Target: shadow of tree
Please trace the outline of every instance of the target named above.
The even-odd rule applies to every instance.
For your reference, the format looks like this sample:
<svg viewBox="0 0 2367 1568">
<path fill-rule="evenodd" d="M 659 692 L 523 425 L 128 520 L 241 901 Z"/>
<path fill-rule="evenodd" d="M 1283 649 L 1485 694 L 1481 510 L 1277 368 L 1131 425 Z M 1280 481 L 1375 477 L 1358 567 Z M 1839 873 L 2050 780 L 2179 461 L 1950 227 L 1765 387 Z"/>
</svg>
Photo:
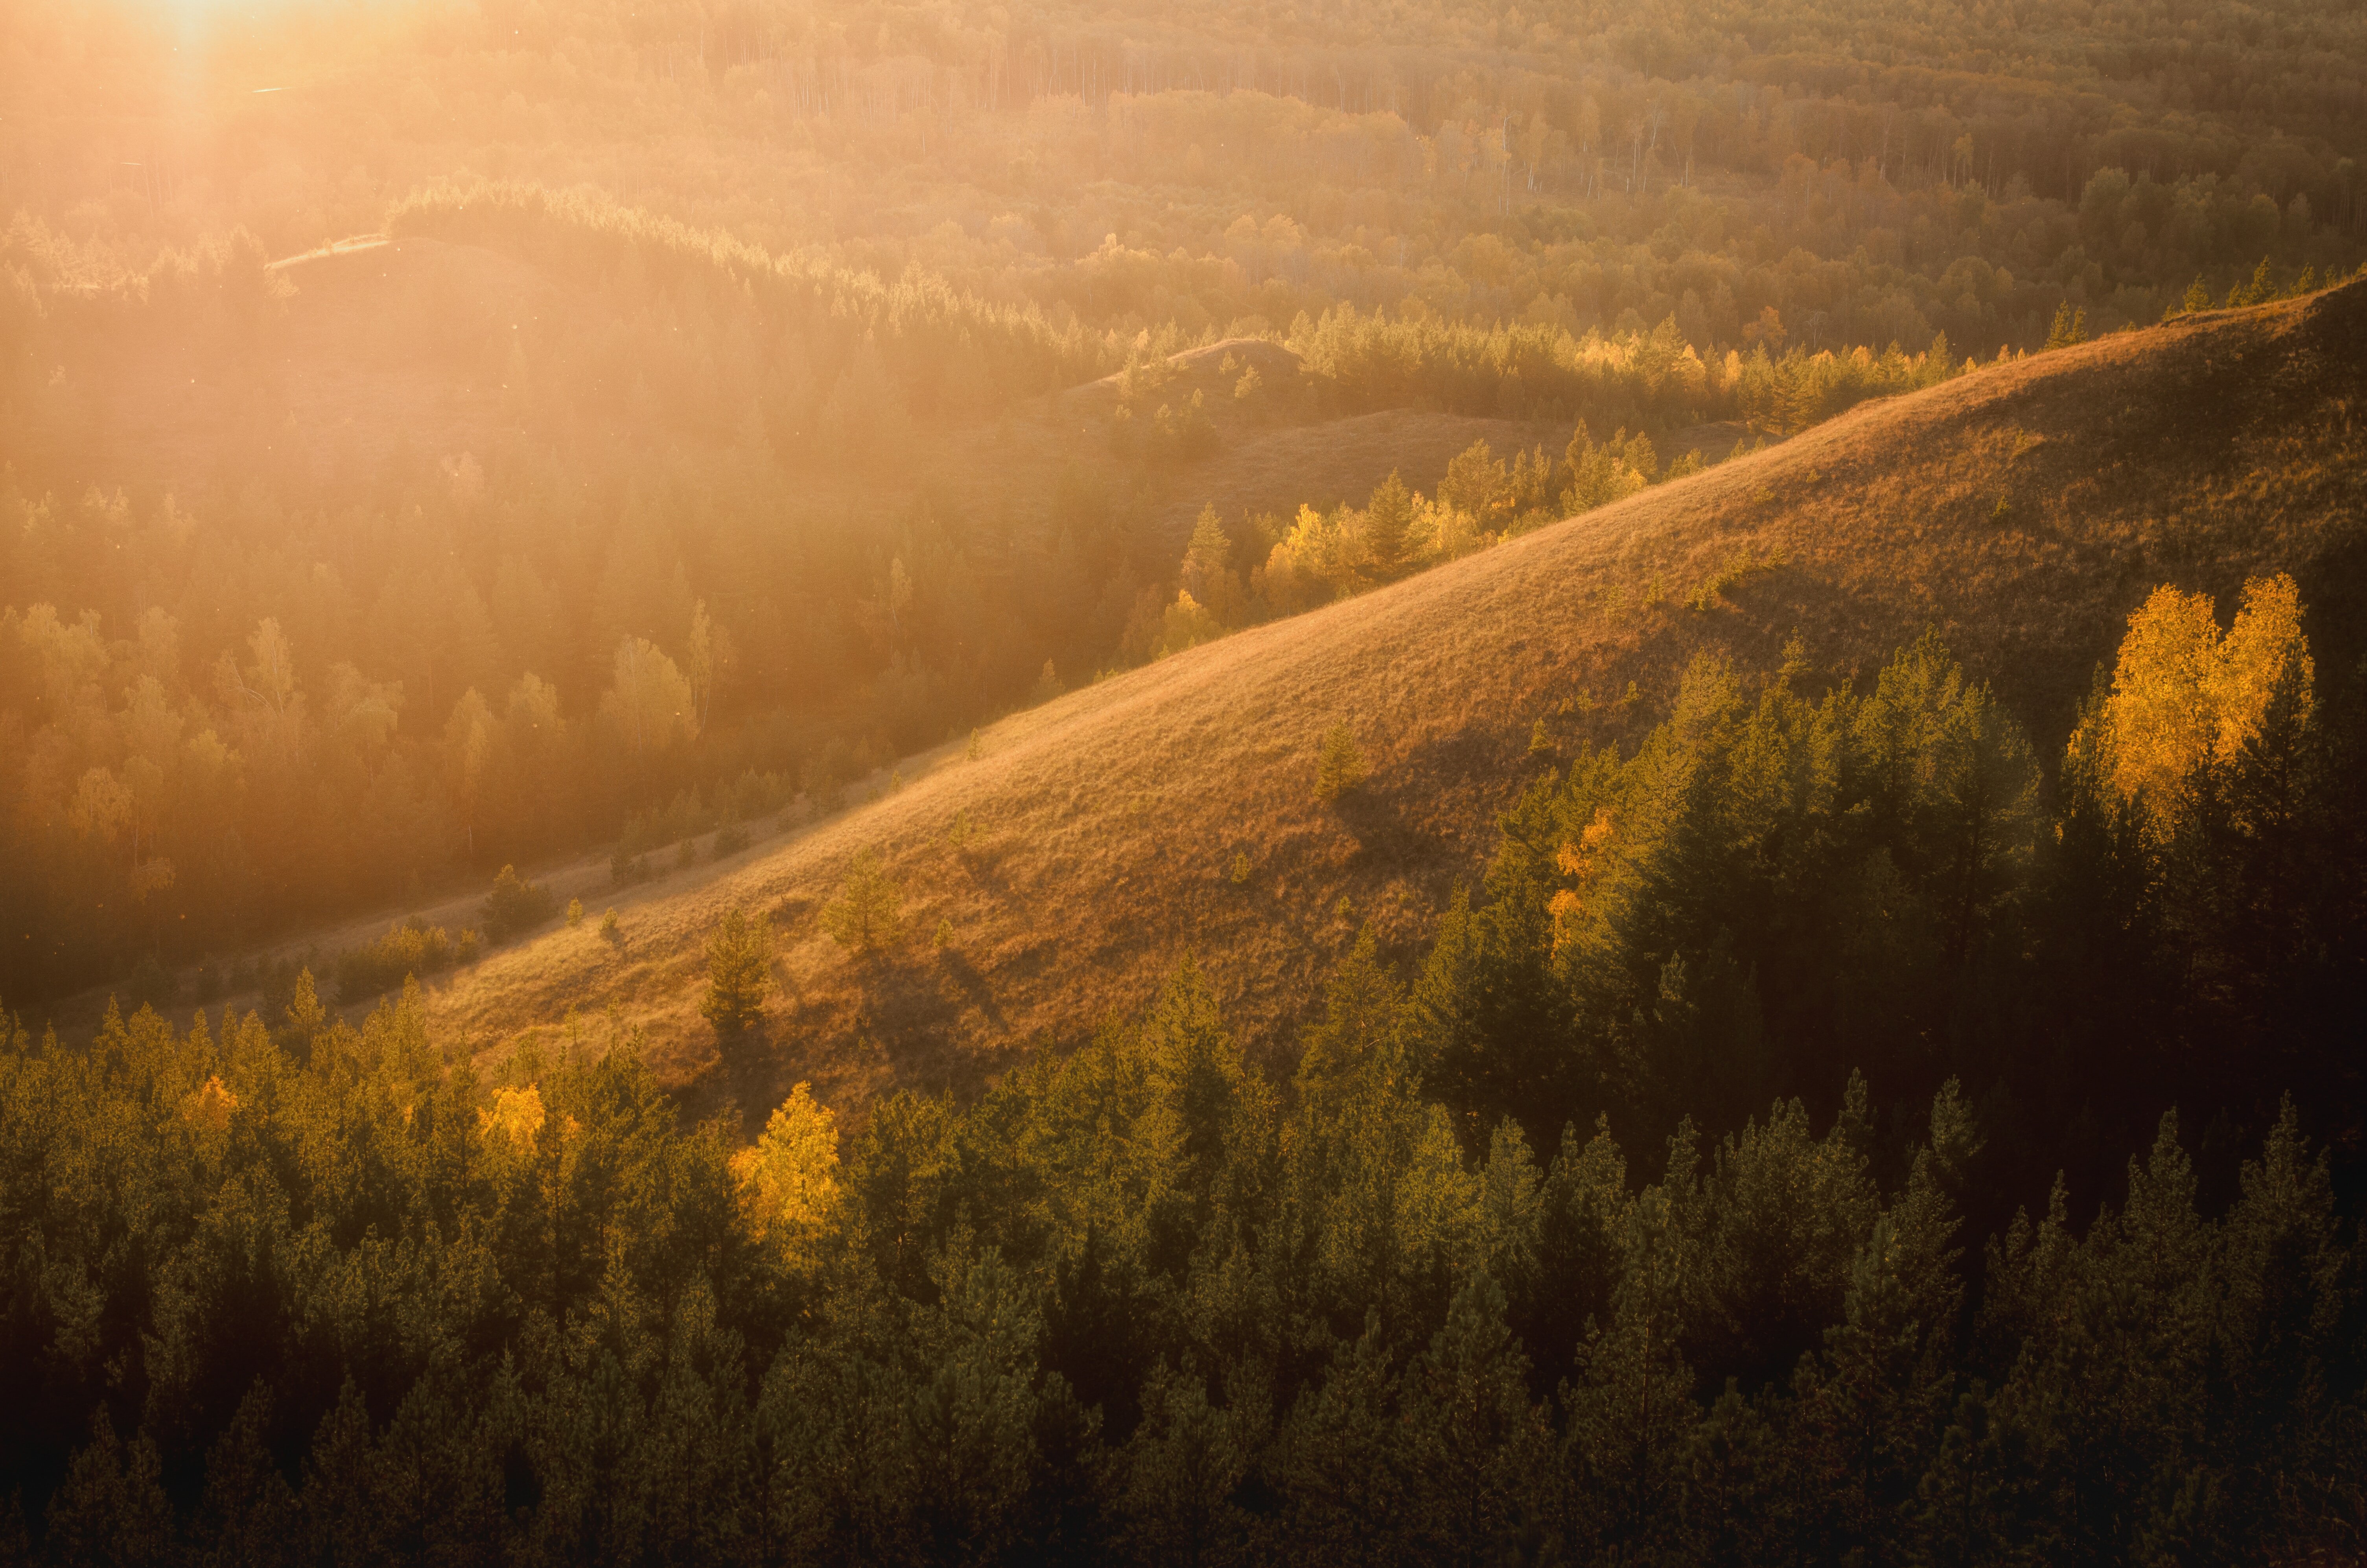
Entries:
<svg viewBox="0 0 2367 1568">
<path fill-rule="evenodd" d="M 952 983 L 951 988 L 968 1000 L 998 1032 L 1007 1028 L 1007 1021 L 984 976 L 965 954 L 949 948 L 939 955 L 938 968 Z"/>
</svg>

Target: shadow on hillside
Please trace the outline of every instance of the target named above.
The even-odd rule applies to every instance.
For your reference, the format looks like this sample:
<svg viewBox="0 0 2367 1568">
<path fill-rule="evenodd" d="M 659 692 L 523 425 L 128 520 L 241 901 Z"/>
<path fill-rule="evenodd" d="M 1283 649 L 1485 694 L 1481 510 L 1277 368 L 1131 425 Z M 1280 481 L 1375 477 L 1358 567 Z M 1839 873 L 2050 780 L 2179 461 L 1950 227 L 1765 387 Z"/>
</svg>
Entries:
<svg viewBox="0 0 2367 1568">
<path fill-rule="evenodd" d="M 1007 1021 L 984 976 L 968 957 L 948 948 L 939 955 L 937 967 L 950 983 L 950 988 L 974 1006 L 998 1033 L 1007 1029 Z"/>
<path fill-rule="evenodd" d="M 1461 805 L 1445 800 L 1454 780 L 1499 775 L 1514 760 L 1503 738 L 1474 726 L 1421 741 L 1377 769 L 1360 788 L 1332 804 L 1333 820 L 1357 843 L 1353 860 L 1365 866 L 1404 866 L 1426 859 L 1437 849 L 1443 822 L 1457 820 Z"/>
<path fill-rule="evenodd" d="M 978 887 L 998 897 L 1007 897 L 1011 892 L 1011 883 L 1002 870 L 1002 846 L 996 844 L 951 851 L 952 863 Z"/>
<path fill-rule="evenodd" d="M 1370 784 L 1339 799 L 1332 806 L 1334 818 L 1358 845 L 1353 859 L 1398 865 L 1416 856 L 1430 835 L 1411 822 L 1410 813 L 1420 800 L 1418 791 L 1407 788 L 1377 789 Z"/>
<path fill-rule="evenodd" d="M 892 1030 L 924 1028 L 950 1010 L 972 1007 L 998 1031 L 1006 1027 L 1006 1018 L 983 972 L 958 950 L 949 947 L 926 955 L 874 952 L 855 960 L 856 985 L 865 1001 L 864 1013 Z"/>
<path fill-rule="evenodd" d="M 717 1058 L 685 1087 L 686 1101 L 699 1120 L 721 1116 L 749 1142 L 762 1135 L 772 1110 L 787 1097 L 791 1078 L 783 1056 L 787 1048 L 787 1032 L 776 1019 L 770 1027 L 761 1026 L 735 1039 L 719 1040 Z"/>
</svg>

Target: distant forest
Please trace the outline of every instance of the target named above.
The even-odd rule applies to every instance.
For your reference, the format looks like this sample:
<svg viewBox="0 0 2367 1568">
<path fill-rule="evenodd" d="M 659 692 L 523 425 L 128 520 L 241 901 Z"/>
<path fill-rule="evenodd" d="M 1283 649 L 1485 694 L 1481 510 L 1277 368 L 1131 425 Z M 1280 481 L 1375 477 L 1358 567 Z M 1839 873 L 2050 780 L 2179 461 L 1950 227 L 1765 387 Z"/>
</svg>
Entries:
<svg viewBox="0 0 2367 1568">
<path fill-rule="evenodd" d="M 574 1027 L 528 1043 L 487 1076 L 447 1063 L 412 990 L 355 1028 L 327 1014 L 308 974 L 277 1017 L 110 1017 L 88 1046 L 0 1034 L 0 1562 L 392 1562 L 641 1563 L 2308 1562 L 2345 1559 L 2367 1507 L 2367 1256 L 2337 1194 L 2358 1187 L 2367 688 L 2314 665 L 2293 583 L 2256 580 L 2224 631 L 2209 600 L 2164 587 L 2137 614 L 2046 788 L 2027 733 L 1928 635 L 1858 685 L 1698 659 L 1668 718 L 1637 745 L 1542 758 L 1487 875 L 1410 975 L 1387 969 L 1368 936 L 1340 961 L 1294 1068 L 1262 1069 L 1186 960 L 1149 1011 L 1012 1071 L 973 1105 L 899 1093 L 847 1136 L 799 1084 L 751 1147 L 684 1124 L 622 1035 Z M 736 915 L 711 950 L 718 1028 L 741 1001 Z M 1337 800 L 1359 788 L 1353 743 L 1319 775 Z"/>
<path fill-rule="evenodd" d="M 400 906 L 539 858 L 833 808 L 848 782 L 1028 701 L 1261 618 L 1306 608 L 1675 472 L 1678 433 L 1714 423 L 1764 440 L 1988 359 L 2347 276 L 2366 254 L 2367 21 L 2328 6 L 1901 11 L 1898 6 L 1223 8 L 787 6 L 719 5 L 272 7 L 212 16 L 201 48 L 146 6 L 14 7 L 0 24 L 0 997 L 36 1001 L 109 978 L 166 995 L 172 969 L 367 907 Z M 269 260 L 368 232 L 479 244 L 572 291 L 581 314 L 517 324 L 472 297 L 423 301 L 422 363 L 494 406 L 478 437 L 449 451 L 293 443 L 280 369 L 304 304 Z M 1156 524 L 1133 476 L 1210 459 L 1221 420 L 1164 382 L 1171 352 L 1237 337 L 1287 345 L 1299 369 L 1267 384 L 1245 360 L 1224 395 L 1240 417 L 1297 424 L 1392 406 L 1551 423 L 1568 435 L 1528 452 L 1475 452 L 1458 472 L 1340 513 L 1221 517 L 1189 540 Z M 994 472 L 946 473 L 948 439 L 1111 374 L 1123 417 L 1079 434 L 1081 460 L 1024 509 L 997 504 Z M 132 362 L 198 370 L 232 433 L 168 483 L 109 437 Z"/>
</svg>

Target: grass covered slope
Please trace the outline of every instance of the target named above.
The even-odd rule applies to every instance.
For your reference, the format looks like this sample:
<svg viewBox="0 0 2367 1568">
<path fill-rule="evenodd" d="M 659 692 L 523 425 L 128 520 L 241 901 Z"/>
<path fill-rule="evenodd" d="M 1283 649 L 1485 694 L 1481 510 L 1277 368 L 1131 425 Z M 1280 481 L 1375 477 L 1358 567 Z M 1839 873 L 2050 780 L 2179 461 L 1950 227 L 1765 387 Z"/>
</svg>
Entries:
<svg viewBox="0 0 2367 1568">
<path fill-rule="evenodd" d="M 890 1084 L 974 1084 L 1035 1044 L 1074 1042 L 1114 1009 L 1139 1007 L 1180 956 L 1197 951 L 1229 1017 L 1251 1039 L 1285 1045 L 1325 967 L 1366 920 L 1402 956 L 1489 852 L 1489 814 L 1548 759 L 1530 751 L 1538 721 L 1557 750 L 1637 734 L 1693 653 L 1717 649 L 1768 665 L 1795 632 L 1817 673 L 1847 678 L 1930 625 L 2055 747 L 2135 604 L 2164 580 L 2229 597 L 2248 574 L 2288 569 L 2303 581 L 2322 659 L 2356 659 L 2367 452 L 2355 415 L 2367 381 L 2367 287 L 2215 314 L 1982 370 L 1929 392 L 1862 409 L 1784 445 L 1326 609 L 1247 631 L 1067 696 L 987 730 L 975 760 L 946 747 L 897 793 L 708 872 L 620 903 L 622 941 L 566 929 L 492 957 L 433 993 L 434 1015 L 485 1044 L 580 1007 L 648 1025 L 660 1071 L 703 1098 L 767 1107 L 798 1077 L 846 1102 Z M 734 904 L 774 913 L 781 988 L 758 1044 L 724 1064 L 697 1013 L 706 933 Z M 855 959 L 824 934 L 818 915 L 866 848 L 902 891 L 902 932 L 886 950 Z M 1371 768 L 1364 787 L 1333 807 L 1312 800 L 1319 738 L 1336 721 L 1350 724 Z"/>
</svg>

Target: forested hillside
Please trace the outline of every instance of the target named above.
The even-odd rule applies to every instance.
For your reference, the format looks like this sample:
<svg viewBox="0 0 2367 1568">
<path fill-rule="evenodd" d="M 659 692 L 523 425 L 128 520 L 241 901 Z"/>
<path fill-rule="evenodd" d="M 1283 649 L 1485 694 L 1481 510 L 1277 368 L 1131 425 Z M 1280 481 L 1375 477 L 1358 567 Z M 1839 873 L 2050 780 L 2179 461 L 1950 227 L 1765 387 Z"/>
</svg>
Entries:
<svg viewBox="0 0 2367 1568">
<path fill-rule="evenodd" d="M 844 784 L 1014 708 L 1249 621 L 1319 604 L 1665 475 L 1685 450 L 1720 455 L 1983 363 L 2185 312 L 2307 290 L 2361 261 L 2359 19 L 2315 6 L 1981 17 L 1795 6 L 1556 12 L 1416 5 L 1390 12 L 787 6 L 499 6 L 14 8 L 0 23 L 0 806 L 11 821 L 0 995 L 42 997 L 102 979 L 167 995 L 174 972 L 336 916 L 414 908 L 517 862 L 836 809 Z M 1240 483 L 1263 439 L 1382 410 L 1501 424 L 1494 451 L 1399 478 L 1425 505 L 1397 557 L 1342 554 L 1335 512 L 1387 473 L 1310 474 L 1308 494 Z M 1241 602 L 1210 605 L 1186 523 L 1219 496 L 1216 527 Z M 1177 377 L 1172 354 L 1220 342 L 1247 347 Z M 324 243 L 385 232 L 393 244 L 312 255 Z"/>
</svg>

